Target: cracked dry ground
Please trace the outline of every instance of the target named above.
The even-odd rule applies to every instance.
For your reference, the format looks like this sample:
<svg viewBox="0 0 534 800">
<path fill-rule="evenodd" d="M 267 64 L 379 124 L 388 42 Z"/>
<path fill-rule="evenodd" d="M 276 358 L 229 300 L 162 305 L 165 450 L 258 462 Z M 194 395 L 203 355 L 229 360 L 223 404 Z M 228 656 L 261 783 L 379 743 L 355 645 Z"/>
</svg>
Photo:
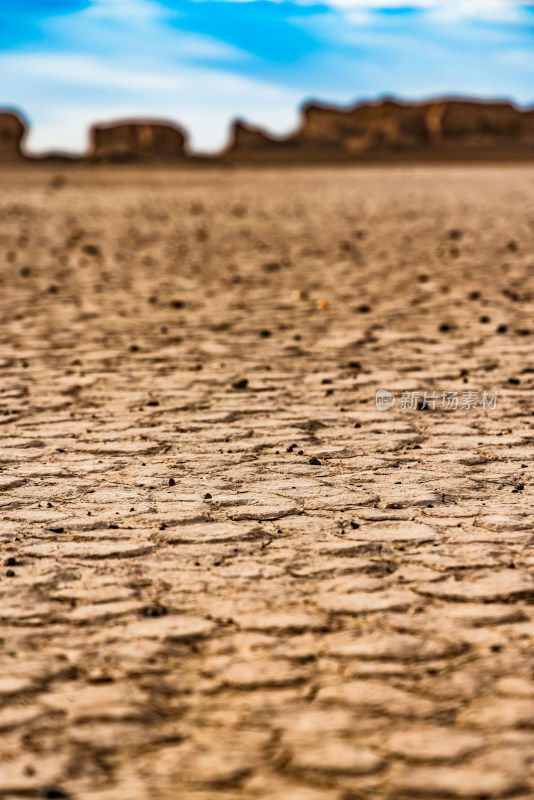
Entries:
<svg viewBox="0 0 534 800">
<path fill-rule="evenodd" d="M 532 493 L 534 286 L 534 167 L 418 168 L 288 171 L 156 171 L 71 169 L 63 179 L 42 168 L 5 173 L 1 198 L 0 483 L 1 489 L 0 654 L 0 798 L 69 797 L 79 800 L 351 800 L 359 798 L 532 798 L 534 791 L 534 574 Z M 499 392 L 497 410 L 375 410 L 376 389 Z"/>
</svg>

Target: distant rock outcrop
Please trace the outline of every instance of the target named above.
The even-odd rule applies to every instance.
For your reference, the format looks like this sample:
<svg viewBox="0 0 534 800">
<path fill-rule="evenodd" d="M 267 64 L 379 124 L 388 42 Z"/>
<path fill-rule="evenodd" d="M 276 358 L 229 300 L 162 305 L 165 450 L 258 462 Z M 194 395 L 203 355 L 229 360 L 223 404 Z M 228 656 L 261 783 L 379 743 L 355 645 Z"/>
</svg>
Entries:
<svg viewBox="0 0 534 800">
<path fill-rule="evenodd" d="M 22 153 L 22 146 L 26 128 L 21 116 L 11 111 L 0 111 L 0 164 L 20 161 L 63 162 L 82 160 L 93 163 L 139 162 L 200 165 L 219 164 L 350 163 L 411 161 L 534 160 L 534 108 L 521 109 L 508 102 L 449 99 L 440 99 L 417 103 L 407 103 L 391 99 L 361 103 L 345 108 L 310 102 L 303 106 L 300 125 L 294 133 L 280 138 L 240 120 L 233 123 L 229 145 L 220 153 L 212 156 L 191 154 L 187 149 L 187 133 L 172 122 L 152 120 L 125 120 L 93 126 L 90 131 L 90 148 L 80 159 L 56 153 L 37 157 Z"/>
<path fill-rule="evenodd" d="M 10 111 L 0 111 L 0 163 L 19 162 L 23 160 L 22 145 L 26 132 L 26 126 L 23 120 L 17 113 Z"/>
<path fill-rule="evenodd" d="M 137 120 L 95 125 L 90 129 L 90 144 L 89 159 L 95 161 L 110 162 L 143 160 L 152 161 L 171 161 L 185 158 L 186 133 L 172 123 L 158 122 L 147 120 Z"/>
<path fill-rule="evenodd" d="M 401 103 L 391 99 L 373 103 L 362 103 L 347 109 L 312 103 L 303 106 L 301 124 L 296 133 L 284 138 L 273 137 L 258 128 L 251 127 L 240 121 L 233 125 L 231 143 L 223 154 L 224 160 L 232 162 L 291 161 L 311 162 L 316 161 L 388 160 L 415 157 L 446 158 L 534 157 L 534 110 L 522 111 L 509 103 L 453 100 L 440 100 L 423 103 Z"/>
</svg>

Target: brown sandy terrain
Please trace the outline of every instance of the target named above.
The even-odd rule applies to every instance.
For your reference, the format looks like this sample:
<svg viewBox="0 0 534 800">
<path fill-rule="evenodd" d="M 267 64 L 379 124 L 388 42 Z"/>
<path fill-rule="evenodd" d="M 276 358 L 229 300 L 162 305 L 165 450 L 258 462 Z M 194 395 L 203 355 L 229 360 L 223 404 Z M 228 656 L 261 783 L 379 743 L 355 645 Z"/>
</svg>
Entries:
<svg viewBox="0 0 534 800">
<path fill-rule="evenodd" d="M 3 170 L 0 204 L 0 503 L 0 798 L 68 797 L 84 800 L 314 800 L 477 798 L 532 798 L 534 790 L 534 575 L 532 485 L 534 356 L 534 167 L 508 167 L 168 171 L 73 169 L 60 176 L 46 169 Z M 499 392 L 496 409 L 410 410 L 401 408 L 402 391 Z M 375 408 L 375 392 L 382 387 L 398 396 L 395 408 L 381 412 Z"/>
</svg>

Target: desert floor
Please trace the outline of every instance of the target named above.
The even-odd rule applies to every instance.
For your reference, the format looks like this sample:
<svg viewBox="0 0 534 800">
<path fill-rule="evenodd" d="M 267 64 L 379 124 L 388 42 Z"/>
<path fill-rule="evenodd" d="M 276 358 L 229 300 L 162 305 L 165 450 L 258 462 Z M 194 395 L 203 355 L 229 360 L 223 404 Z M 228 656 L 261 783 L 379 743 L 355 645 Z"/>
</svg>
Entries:
<svg viewBox="0 0 534 800">
<path fill-rule="evenodd" d="M 0 798 L 69 797 L 79 800 L 355 800 L 361 798 L 532 798 L 534 790 L 534 585 L 532 456 L 534 440 L 534 166 L 259 170 L 36 169 L 3 170 L 0 200 L 0 554 Z M 403 392 L 436 393 L 435 409 L 404 408 Z M 376 410 L 375 391 L 386 388 L 398 398 L 394 409 Z M 443 392 L 454 393 L 459 408 L 443 409 Z"/>
</svg>

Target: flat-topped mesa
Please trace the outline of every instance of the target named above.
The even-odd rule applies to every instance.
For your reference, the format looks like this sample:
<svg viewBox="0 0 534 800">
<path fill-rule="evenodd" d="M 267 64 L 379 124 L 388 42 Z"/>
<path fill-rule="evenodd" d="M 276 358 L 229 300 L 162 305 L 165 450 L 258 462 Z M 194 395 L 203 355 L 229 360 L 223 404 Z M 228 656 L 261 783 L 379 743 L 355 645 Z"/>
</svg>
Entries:
<svg viewBox="0 0 534 800">
<path fill-rule="evenodd" d="M 467 147 L 474 148 L 480 146 L 498 149 L 502 147 L 519 145 L 534 148 L 534 109 L 522 110 L 507 102 L 446 101 L 438 105 L 442 108 L 438 125 L 440 136 L 439 140 L 454 146 L 456 142 L 464 142 Z"/>
<path fill-rule="evenodd" d="M 341 161 L 411 157 L 451 158 L 534 157 L 534 110 L 523 111 L 506 102 L 481 102 L 465 100 L 439 100 L 421 103 L 404 103 L 389 99 L 374 103 L 361 103 L 347 109 L 308 102 L 303 108 L 301 125 L 295 133 L 285 138 L 277 138 L 241 122 L 234 125 L 232 142 L 223 155 L 226 160 L 247 161 Z"/>
<path fill-rule="evenodd" d="M 22 144 L 27 132 L 26 124 L 18 113 L 10 111 L 0 111 L 0 162 L 5 164 L 11 162 L 16 163 L 22 161 L 25 157 L 22 151 Z"/>
<path fill-rule="evenodd" d="M 186 133 L 180 128 L 172 123 L 147 120 L 128 120 L 106 124 L 100 124 L 92 126 L 90 132 L 90 149 L 87 157 L 92 161 L 111 162 L 147 160 L 145 161 L 167 161 L 182 160 L 188 157 L 185 150 L 187 139 Z"/>
<path fill-rule="evenodd" d="M 296 135 L 310 148 L 327 149 L 338 149 L 340 156 L 355 155 L 372 151 L 401 150 L 424 146 L 428 143 L 429 135 L 426 123 L 426 109 L 418 106 L 401 104 L 391 100 L 386 100 L 379 103 L 360 104 L 348 109 L 339 108 L 310 103 L 303 107 L 303 121 L 300 129 Z"/>
</svg>

